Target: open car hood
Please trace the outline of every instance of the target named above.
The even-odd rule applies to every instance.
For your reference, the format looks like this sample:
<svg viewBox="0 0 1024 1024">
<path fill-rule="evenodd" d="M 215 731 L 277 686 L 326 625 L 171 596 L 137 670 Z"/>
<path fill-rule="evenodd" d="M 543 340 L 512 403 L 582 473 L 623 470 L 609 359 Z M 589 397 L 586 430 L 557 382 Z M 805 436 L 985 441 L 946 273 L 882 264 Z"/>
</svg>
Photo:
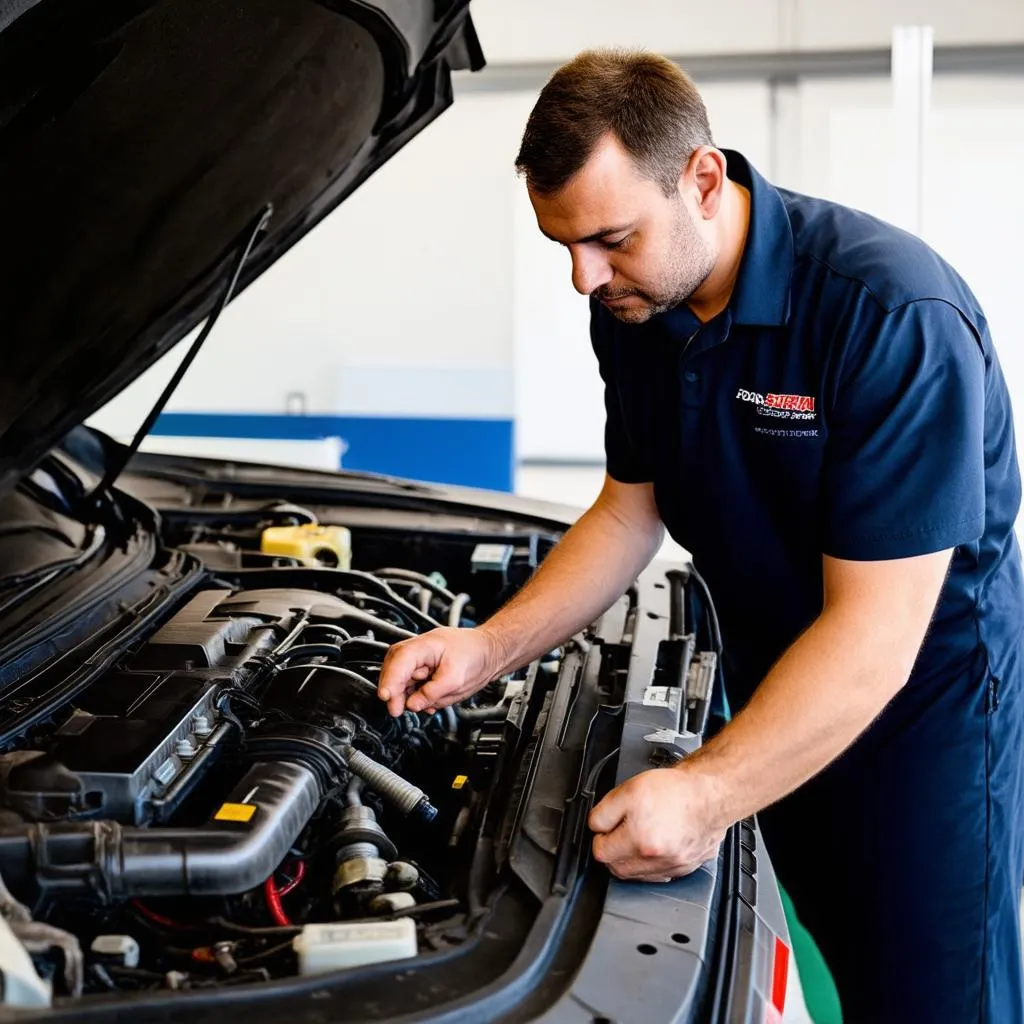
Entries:
<svg viewBox="0 0 1024 1024">
<path fill-rule="evenodd" d="M 484 65 L 464 0 L 11 0 L 0 5 L 0 209 L 6 270 L 0 277 L 0 330 L 4 362 L 0 380 L 0 491 L 8 488 L 66 433 L 135 379 L 210 313 L 245 231 L 268 203 L 275 209 L 268 229 L 252 251 L 234 294 L 246 287 L 451 102 L 450 70 Z"/>
</svg>

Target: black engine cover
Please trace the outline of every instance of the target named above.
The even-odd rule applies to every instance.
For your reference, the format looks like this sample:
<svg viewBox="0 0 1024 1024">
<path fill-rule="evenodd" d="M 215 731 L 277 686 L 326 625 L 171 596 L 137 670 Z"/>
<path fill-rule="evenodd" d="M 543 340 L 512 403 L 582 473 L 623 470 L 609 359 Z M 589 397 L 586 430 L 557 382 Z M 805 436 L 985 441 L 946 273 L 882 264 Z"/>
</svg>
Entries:
<svg viewBox="0 0 1024 1024">
<path fill-rule="evenodd" d="M 44 745 L 46 757 L 37 767 L 21 763 L 7 772 L 4 804 L 22 815 L 41 820 L 57 817 L 100 817 L 134 825 L 165 820 L 216 760 L 226 733 L 216 707 L 219 690 L 238 681 L 250 658 L 273 647 L 294 625 L 303 609 L 278 600 L 242 600 L 222 588 L 199 592 L 134 655 L 83 693 L 71 714 Z"/>
</svg>

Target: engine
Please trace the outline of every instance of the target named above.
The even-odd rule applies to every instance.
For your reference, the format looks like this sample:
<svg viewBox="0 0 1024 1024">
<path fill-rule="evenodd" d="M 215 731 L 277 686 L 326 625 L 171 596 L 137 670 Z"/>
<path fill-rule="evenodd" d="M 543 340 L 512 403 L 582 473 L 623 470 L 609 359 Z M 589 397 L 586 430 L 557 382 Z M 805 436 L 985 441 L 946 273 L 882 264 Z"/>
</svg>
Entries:
<svg viewBox="0 0 1024 1024">
<path fill-rule="evenodd" d="M 375 691 L 389 645 L 443 623 L 472 624 L 474 599 L 448 589 L 441 577 L 399 568 L 369 572 L 324 565 L 324 557 L 272 557 L 224 544 L 221 536 L 213 569 L 178 609 L 27 742 L 0 757 L 0 888 L 10 926 L 58 994 L 197 988 L 318 972 L 407 956 L 457 943 L 480 900 L 470 868 L 481 827 L 509 804 L 500 766 L 552 672 L 550 662 L 495 681 L 465 706 L 392 718 Z M 507 565 L 492 550 L 477 554 L 479 566 Z"/>
</svg>

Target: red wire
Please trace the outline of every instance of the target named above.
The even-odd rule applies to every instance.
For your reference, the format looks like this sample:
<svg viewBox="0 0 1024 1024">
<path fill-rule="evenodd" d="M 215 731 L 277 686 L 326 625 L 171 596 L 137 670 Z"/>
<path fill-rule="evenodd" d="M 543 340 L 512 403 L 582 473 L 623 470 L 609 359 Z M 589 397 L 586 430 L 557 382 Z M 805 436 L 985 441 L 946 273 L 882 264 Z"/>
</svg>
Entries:
<svg viewBox="0 0 1024 1024">
<path fill-rule="evenodd" d="M 293 878 L 278 889 L 278 894 L 283 897 L 293 891 L 302 881 L 305 875 L 306 867 L 304 861 L 297 861 L 294 873 Z"/>
<path fill-rule="evenodd" d="M 269 911 L 276 924 L 282 927 L 290 927 L 292 923 L 284 910 L 280 895 L 272 875 L 264 884 L 265 896 Z"/>
<path fill-rule="evenodd" d="M 157 912 L 152 910 L 138 900 L 132 900 L 132 906 L 141 914 L 152 922 L 168 928 L 180 930 L 191 930 L 191 926 L 177 922 Z"/>
<path fill-rule="evenodd" d="M 304 861 L 297 860 L 293 877 L 279 889 L 272 874 L 264 884 L 264 889 L 268 908 L 276 924 L 283 927 L 291 927 L 292 923 L 284 909 L 281 898 L 294 890 L 303 880 L 306 869 Z"/>
</svg>

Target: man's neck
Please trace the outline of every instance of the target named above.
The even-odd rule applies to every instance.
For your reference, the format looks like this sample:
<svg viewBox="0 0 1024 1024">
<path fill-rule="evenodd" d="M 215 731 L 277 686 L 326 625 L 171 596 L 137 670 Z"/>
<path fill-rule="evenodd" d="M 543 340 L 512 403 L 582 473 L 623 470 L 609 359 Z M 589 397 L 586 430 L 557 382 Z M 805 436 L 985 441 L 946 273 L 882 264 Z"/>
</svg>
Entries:
<svg viewBox="0 0 1024 1024">
<path fill-rule="evenodd" d="M 688 300 L 687 304 L 696 317 L 703 322 L 708 322 L 725 309 L 729 302 L 738 277 L 749 227 L 750 213 L 750 191 L 728 179 L 723 194 L 721 208 L 716 219 L 718 257 L 710 275 Z"/>
</svg>

